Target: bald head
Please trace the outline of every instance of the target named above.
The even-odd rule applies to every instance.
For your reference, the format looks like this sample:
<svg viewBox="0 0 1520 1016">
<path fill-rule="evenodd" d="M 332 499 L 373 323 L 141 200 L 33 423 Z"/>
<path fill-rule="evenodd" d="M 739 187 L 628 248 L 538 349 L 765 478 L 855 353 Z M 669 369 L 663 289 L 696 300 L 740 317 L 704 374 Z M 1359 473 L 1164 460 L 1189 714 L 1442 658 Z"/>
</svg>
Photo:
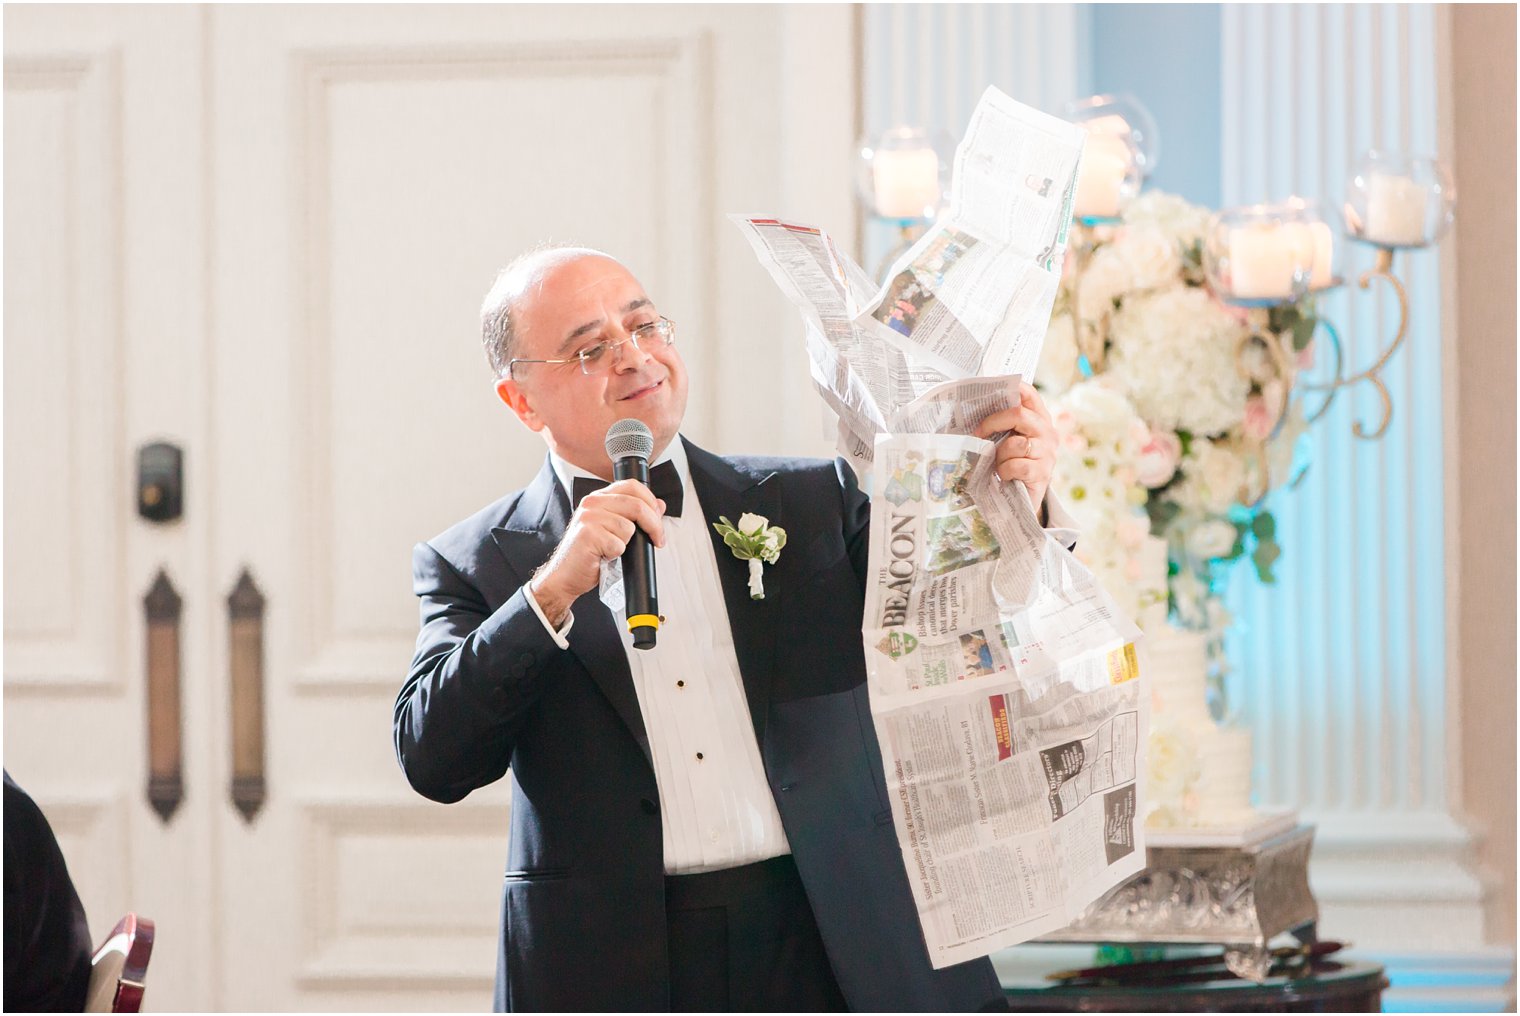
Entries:
<svg viewBox="0 0 1520 1016">
<path fill-rule="evenodd" d="M 511 360 L 515 354 L 519 329 L 518 308 L 522 298 L 539 289 L 548 275 L 563 265 L 586 258 L 601 258 L 616 263 L 616 259 L 598 250 L 581 246 L 556 245 L 535 248 L 517 257 L 501 270 L 481 306 L 482 338 L 484 348 L 490 367 L 497 378 L 507 378 Z"/>
<path fill-rule="evenodd" d="M 528 428 L 543 435 L 551 450 L 567 461 L 606 479 L 613 474 L 603 441 L 610 426 L 620 420 L 638 419 L 651 429 L 657 455 L 678 433 L 686 406 L 687 373 L 673 338 L 674 325 L 662 317 L 638 280 L 619 261 L 590 249 L 561 247 L 535 251 L 513 262 L 500 276 L 482 308 L 486 350 L 498 375 L 493 386 L 498 396 Z M 637 339 L 638 332 L 663 321 L 666 327 Z M 600 347 L 595 360 L 583 361 L 580 356 Z"/>
</svg>

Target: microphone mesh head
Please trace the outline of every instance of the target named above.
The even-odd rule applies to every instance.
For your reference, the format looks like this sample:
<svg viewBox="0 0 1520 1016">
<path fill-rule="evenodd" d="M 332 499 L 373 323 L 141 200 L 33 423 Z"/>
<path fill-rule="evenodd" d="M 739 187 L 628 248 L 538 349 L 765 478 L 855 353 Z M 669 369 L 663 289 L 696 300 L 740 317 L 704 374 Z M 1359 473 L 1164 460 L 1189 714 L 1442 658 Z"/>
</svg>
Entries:
<svg viewBox="0 0 1520 1016">
<path fill-rule="evenodd" d="M 654 439 L 652 433 L 644 423 L 636 419 L 624 419 L 616 422 L 609 428 L 605 440 L 605 448 L 609 456 L 614 462 L 632 456 L 647 459 L 653 454 Z"/>
</svg>

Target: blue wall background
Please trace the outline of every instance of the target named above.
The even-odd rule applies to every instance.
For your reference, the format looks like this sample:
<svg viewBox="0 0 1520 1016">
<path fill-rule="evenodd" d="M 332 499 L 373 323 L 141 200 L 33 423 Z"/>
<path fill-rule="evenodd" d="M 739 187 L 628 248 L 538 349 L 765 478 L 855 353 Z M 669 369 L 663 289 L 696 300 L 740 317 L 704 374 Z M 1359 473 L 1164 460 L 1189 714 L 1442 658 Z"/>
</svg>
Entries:
<svg viewBox="0 0 1520 1016">
<path fill-rule="evenodd" d="M 1088 9 L 1090 47 L 1085 76 L 1093 93 L 1127 92 L 1140 100 L 1155 117 L 1162 146 L 1157 170 L 1148 180 L 1148 187 L 1181 195 L 1194 203 L 1218 208 L 1221 203 L 1220 133 L 1222 120 L 1221 91 L 1221 10 L 1219 4 L 1098 4 Z"/>
</svg>

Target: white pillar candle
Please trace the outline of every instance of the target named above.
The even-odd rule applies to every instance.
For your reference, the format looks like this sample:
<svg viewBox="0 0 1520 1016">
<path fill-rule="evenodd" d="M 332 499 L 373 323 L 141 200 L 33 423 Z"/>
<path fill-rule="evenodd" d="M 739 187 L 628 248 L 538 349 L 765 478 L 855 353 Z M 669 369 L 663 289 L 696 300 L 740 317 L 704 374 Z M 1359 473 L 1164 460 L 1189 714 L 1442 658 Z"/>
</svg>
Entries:
<svg viewBox="0 0 1520 1016">
<path fill-rule="evenodd" d="M 1429 195 L 1426 187 L 1407 177 L 1374 172 L 1371 176 L 1368 195 L 1367 224 L 1363 234 L 1366 240 L 1391 245 L 1419 245 L 1425 243 L 1425 216 Z"/>
<path fill-rule="evenodd" d="M 937 207 L 940 201 L 939 160 L 937 153 L 931 149 L 887 149 L 876 152 L 872 162 L 873 192 L 877 214 L 885 218 L 906 219 L 923 218 Z"/>
<path fill-rule="evenodd" d="M 1312 222 L 1308 226 L 1313 253 L 1313 265 L 1310 286 L 1316 289 L 1328 286 L 1333 280 L 1333 239 L 1330 227 L 1325 222 Z"/>
<path fill-rule="evenodd" d="M 1111 113 L 1099 116 L 1083 122 L 1083 126 L 1089 133 L 1099 135 L 1125 136 L 1131 133 L 1131 128 L 1128 122 L 1118 114 Z"/>
<path fill-rule="evenodd" d="M 1312 242 L 1307 226 L 1282 226 L 1263 223 L 1234 227 L 1229 236 L 1230 290 L 1234 297 L 1254 299 L 1288 298 L 1293 295 L 1295 276 L 1305 271 L 1311 258 Z"/>
<path fill-rule="evenodd" d="M 1130 169 L 1132 158 L 1131 150 L 1122 138 L 1107 134 L 1089 133 L 1082 159 L 1074 202 L 1074 214 L 1079 217 L 1114 217 L 1118 215 L 1123 185 Z"/>
</svg>

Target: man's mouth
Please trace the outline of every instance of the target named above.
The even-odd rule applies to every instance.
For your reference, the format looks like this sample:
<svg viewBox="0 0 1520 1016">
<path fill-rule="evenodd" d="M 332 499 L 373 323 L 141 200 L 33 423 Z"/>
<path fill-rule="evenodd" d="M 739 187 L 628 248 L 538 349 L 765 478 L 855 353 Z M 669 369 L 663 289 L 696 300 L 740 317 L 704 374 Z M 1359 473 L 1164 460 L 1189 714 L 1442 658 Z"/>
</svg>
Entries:
<svg viewBox="0 0 1520 1016">
<path fill-rule="evenodd" d="M 665 382 L 663 378 L 661 380 L 635 390 L 627 395 L 620 397 L 619 401 L 628 401 L 640 399 L 653 393 L 663 386 Z"/>
</svg>

